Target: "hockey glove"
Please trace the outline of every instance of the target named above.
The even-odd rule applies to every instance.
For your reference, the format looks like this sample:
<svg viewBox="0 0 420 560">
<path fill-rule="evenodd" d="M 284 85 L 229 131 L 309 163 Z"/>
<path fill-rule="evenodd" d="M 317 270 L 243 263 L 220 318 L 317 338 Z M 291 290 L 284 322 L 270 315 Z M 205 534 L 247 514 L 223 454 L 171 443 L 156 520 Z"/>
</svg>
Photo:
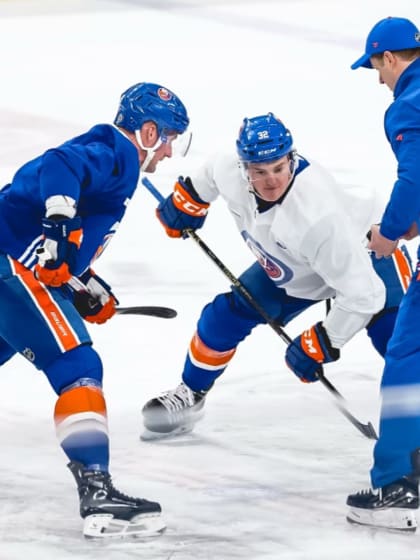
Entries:
<svg viewBox="0 0 420 560">
<path fill-rule="evenodd" d="M 35 275 L 37 279 L 47 285 L 54 287 L 58 287 L 65 283 L 71 278 L 76 262 L 77 252 L 81 244 L 83 232 L 81 226 L 81 218 L 77 216 L 71 219 L 65 218 L 61 216 L 53 216 L 50 218 L 44 218 L 42 221 L 44 240 L 42 246 L 37 249 L 38 262 L 35 266 Z"/>
<path fill-rule="evenodd" d="M 73 300 L 74 305 L 81 316 L 88 322 L 93 323 L 101 324 L 105 322 L 115 314 L 118 301 L 112 292 L 110 286 L 90 269 L 85 272 L 79 278 L 86 288 L 86 291 L 78 291 L 74 293 Z"/>
<path fill-rule="evenodd" d="M 187 237 L 183 230 L 190 228 L 194 230 L 201 228 L 205 220 L 209 203 L 204 202 L 199 196 L 195 190 L 189 177 L 184 180 L 183 177 L 179 177 L 172 194 L 160 203 L 156 211 L 157 216 L 164 227 L 168 236 L 176 238 Z"/>
<path fill-rule="evenodd" d="M 288 366 L 303 382 L 310 383 L 318 380 L 316 373 L 320 366 L 325 363 L 333 362 L 339 359 L 340 355 L 339 349 L 333 348 L 326 331 L 321 322 L 319 322 L 293 340 L 293 342 L 287 347 L 285 358 Z"/>
</svg>

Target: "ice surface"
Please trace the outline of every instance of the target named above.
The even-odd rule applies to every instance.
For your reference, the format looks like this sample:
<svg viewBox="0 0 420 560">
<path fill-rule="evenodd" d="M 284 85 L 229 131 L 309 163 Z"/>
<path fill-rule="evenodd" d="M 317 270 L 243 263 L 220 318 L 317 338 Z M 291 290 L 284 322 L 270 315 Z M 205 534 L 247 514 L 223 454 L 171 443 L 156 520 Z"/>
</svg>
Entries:
<svg viewBox="0 0 420 560">
<path fill-rule="evenodd" d="M 230 560 L 355 560 L 393 560 L 413 555 L 420 544 L 420 535 L 405 536 L 352 527 L 345 522 L 345 496 L 369 484 L 372 442 L 363 438 L 335 408 L 325 387 L 301 385 L 283 364 L 284 344 L 269 327 L 260 327 L 240 347 L 234 361 L 208 397 L 206 416 L 193 435 L 172 442 L 140 443 L 140 409 L 147 399 L 178 383 L 186 349 L 202 306 L 220 291 L 228 290 L 229 282 L 192 241 L 168 240 L 154 218 L 155 201 L 141 186 L 115 239 L 96 268 L 113 286 L 123 305 L 170 305 L 179 311 L 176 320 L 123 316 L 90 330 L 105 365 L 105 382 L 112 442 L 112 472 L 119 489 L 161 502 L 169 529 L 164 536 L 144 542 L 93 543 L 83 540 L 74 483 L 65 466 L 66 460 L 56 441 L 52 419 L 55 397 L 45 378 L 18 356 L 1 368 L 0 560 L 91 560 L 95 559 Z M 393 183 L 395 162 L 382 132 L 383 112 L 391 100 L 391 93 L 378 85 L 375 73 L 363 70 L 351 72 L 349 66 L 362 52 L 366 34 L 378 19 L 391 15 L 407 16 L 420 23 L 420 5 L 412 0 L 380 0 L 341 2 L 334 0 L 237 1 L 34 0 L 0 1 L 1 90 L 0 103 L 0 179 L 4 185 L 25 160 L 98 122 L 112 121 L 120 92 L 137 81 L 157 81 L 176 91 L 188 105 L 195 138 L 189 159 L 164 163 L 152 179 L 163 192 L 169 192 L 175 176 L 191 172 L 203 159 L 219 149 L 231 149 L 243 117 L 273 111 L 292 129 L 298 149 L 325 164 L 341 181 L 374 185 L 386 198 Z M 378 388 L 382 365 L 362 332 L 344 348 L 342 360 L 326 369 L 328 376 L 345 396 L 354 415 L 377 426 Z M 216 202 L 201 236 L 237 276 L 252 261 L 222 203 Z M 319 305 L 287 327 L 291 336 L 324 316 L 325 308 Z"/>
</svg>

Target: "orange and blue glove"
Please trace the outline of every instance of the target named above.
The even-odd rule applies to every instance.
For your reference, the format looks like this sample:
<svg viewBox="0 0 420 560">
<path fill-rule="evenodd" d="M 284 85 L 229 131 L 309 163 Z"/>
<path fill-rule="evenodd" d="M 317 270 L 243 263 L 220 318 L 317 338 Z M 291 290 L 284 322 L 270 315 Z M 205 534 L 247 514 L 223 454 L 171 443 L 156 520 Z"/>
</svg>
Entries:
<svg viewBox="0 0 420 560">
<path fill-rule="evenodd" d="M 174 187 L 174 192 L 159 204 L 156 211 L 157 216 L 164 227 L 168 236 L 176 238 L 187 237 L 184 230 L 189 229 L 195 230 L 201 228 L 205 220 L 208 210 L 209 204 L 201 199 L 195 190 L 189 176 L 185 180 L 180 176 Z"/>
<path fill-rule="evenodd" d="M 91 323 L 102 324 L 112 317 L 116 312 L 116 307 L 119 302 L 112 292 L 111 287 L 90 268 L 78 278 L 84 285 L 87 290 L 75 291 L 73 295 L 73 303 L 80 315 L 87 321 Z"/>
<path fill-rule="evenodd" d="M 340 355 L 340 350 L 332 347 L 330 340 L 326 331 L 321 322 L 319 322 L 294 339 L 287 348 L 285 357 L 287 365 L 302 382 L 310 383 L 318 380 L 317 372 L 322 364 L 333 362 L 339 359 Z"/>
<path fill-rule="evenodd" d="M 37 250 L 38 262 L 35 266 L 35 276 L 41 282 L 52 287 L 58 287 L 69 281 L 73 274 L 75 268 L 77 255 L 82 240 L 83 234 L 81 223 L 81 218 L 77 216 L 71 219 L 60 216 L 53 216 L 42 220 L 43 234 L 43 243 Z"/>
</svg>

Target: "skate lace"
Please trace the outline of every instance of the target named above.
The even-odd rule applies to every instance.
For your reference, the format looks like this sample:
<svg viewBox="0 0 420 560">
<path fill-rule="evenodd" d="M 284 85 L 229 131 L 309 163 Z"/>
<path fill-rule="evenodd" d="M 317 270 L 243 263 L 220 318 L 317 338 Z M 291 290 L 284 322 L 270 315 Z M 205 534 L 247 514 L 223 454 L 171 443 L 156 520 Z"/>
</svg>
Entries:
<svg viewBox="0 0 420 560">
<path fill-rule="evenodd" d="M 135 502 L 143 501 L 142 500 L 133 496 L 124 493 L 118 490 L 113 484 L 111 476 L 108 474 L 102 474 L 99 478 L 97 474 L 96 479 L 93 483 L 93 485 L 102 487 L 97 491 L 97 498 L 101 498 L 107 497 L 111 499 L 116 499 L 124 501 Z M 101 496 L 100 492 L 103 492 L 105 495 Z"/>
<path fill-rule="evenodd" d="M 356 495 L 363 496 L 367 496 L 372 495 L 374 494 L 372 490 L 372 489 L 368 488 L 370 489 L 362 489 L 362 490 L 357 492 Z"/>
<path fill-rule="evenodd" d="M 109 489 L 111 493 L 112 496 L 118 499 L 119 499 L 132 502 L 136 502 L 141 501 L 140 499 L 130 495 L 124 493 L 115 488 L 115 486 L 113 485 L 111 480 L 109 480 Z"/>
<path fill-rule="evenodd" d="M 194 393 L 183 383 L 182 383 L 173 390 L 168 391 L 157 398 L 167 410 L 172 412 L 184 409 L 184 408 L 193 406 L 195 403 Z"/>
</svg>

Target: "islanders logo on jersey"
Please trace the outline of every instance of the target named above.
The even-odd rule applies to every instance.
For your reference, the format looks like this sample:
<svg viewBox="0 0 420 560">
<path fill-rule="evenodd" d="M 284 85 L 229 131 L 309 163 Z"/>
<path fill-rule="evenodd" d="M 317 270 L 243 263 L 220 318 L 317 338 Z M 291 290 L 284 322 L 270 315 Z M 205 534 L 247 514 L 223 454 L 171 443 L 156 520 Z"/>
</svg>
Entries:
<svg viewBox="0 0 420 560">
<path fill-rule="evenodd" d="M 256 258 L 258 262 L 273 282 L 278 286 L 280 286 L 290 281 L 293 276 L 293 271 L 284 263 L 267 252 L 260 243 L 255 240 L 248 232 L 242 230 L 241 234 L 244 238 L 245 242 Z"/>
</svg>

